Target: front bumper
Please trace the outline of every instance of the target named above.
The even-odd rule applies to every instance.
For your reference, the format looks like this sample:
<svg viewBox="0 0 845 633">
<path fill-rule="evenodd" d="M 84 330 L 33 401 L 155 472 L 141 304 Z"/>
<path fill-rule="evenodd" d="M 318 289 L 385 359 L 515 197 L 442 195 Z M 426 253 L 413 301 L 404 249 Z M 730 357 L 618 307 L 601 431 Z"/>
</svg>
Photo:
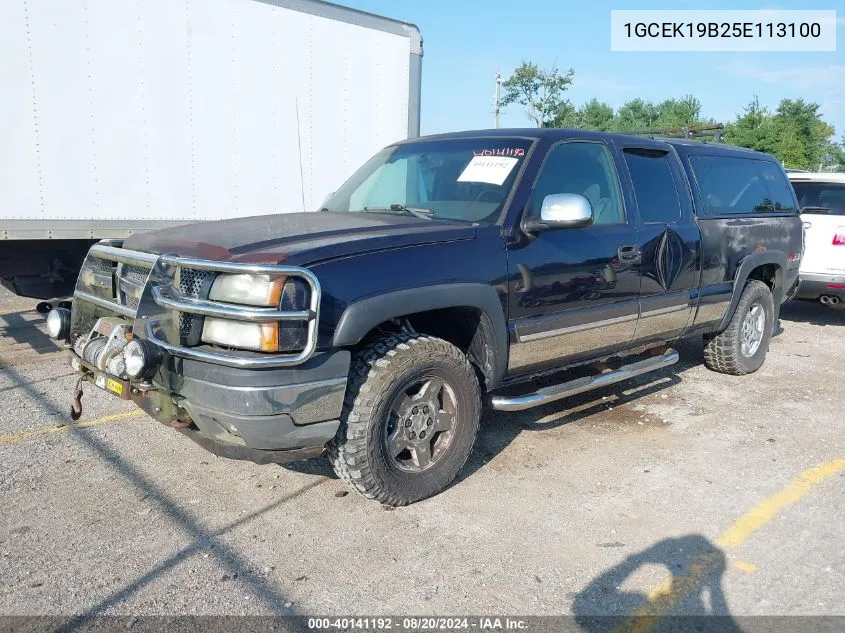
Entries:
<svg viewBox="0 0 845 633">
<path fill-rule="evenodd" d="M 168 369 L 158 374 L 167 381 L 162 385 L 180 409 L 184 410 L 203 435 L 221 442 L 262 450 L 284 450 L 321 447 L 333 438 L 338 428 L 350 362 L 350 354 L 347 350 L 315 354 L 305 363 L 294 368 L 258 370 L 245 370 L 196 361 L 170 359 Z"/>
<path fill-rule="evenodd" d="M 179 429 L 216 454 L 262 462 L 288 461 L 322 451 L 338 430 L 351 354 L 344 350 L 316 353 L 320 290 L 316 277 L 307 269 L 280 265 L 225 262 L 123 250 L 116 242 L 101 242 L 90 249 L 77 284 L 70 325 L 70 339 L 76 360 L 72 363 L 90 382 L 135 403 L 157 421 Z M 192 338 L 207 316 L 250 322 L 306 323 L 308 340 L 299 352 L 267 354 L 212 347 Z M 207 291 L 215 275 L 226 272 L 282 275 L 301 279 L 309 286 L 307 305 L 300 310 L 252 307 L 209 300 Z M 116 332 L 123 327 L 127 337 L 141 340 L 156 349 L 155 360 L 134 380 L 103 374 L 123 336 L 108 336 L 102 348 L 88 336 L 100 318 Z"/>
<path fill-rule="evenodd" d="M 836 296 L 845 301 L 845 275 L 839 274 L 806 274 L 802 273 L 800 276 L 799 285 L 795 295 L 796 299 L 805 299 L 816 300 L 823 296 Z"/>
<path fill-rule="evenodd" d="M 321 453 L 324 445 L 336 435 L 343 403 L 351 353 L 342 350 L 315 354 L 305 363 L 294 368 L 247 370 L 166 356 L 150 388 L 130 382 L 123 397 L 132 400 L 150 416 L 167 425 L 182 427 L 185 434 L 216 454 L 237 459 L 248 459 L 260 463 L 289 461 Z M 92 371 L 90 364 L 79 362 L 93 383 L 102 372 Z"/>
</svg>

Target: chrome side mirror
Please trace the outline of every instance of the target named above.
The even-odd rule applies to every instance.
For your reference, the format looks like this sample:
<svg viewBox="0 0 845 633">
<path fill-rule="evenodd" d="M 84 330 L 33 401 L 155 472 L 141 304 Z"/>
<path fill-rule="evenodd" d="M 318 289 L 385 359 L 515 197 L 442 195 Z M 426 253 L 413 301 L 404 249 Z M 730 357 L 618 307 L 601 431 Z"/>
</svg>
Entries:
<svg viewBox="0 0 845 633">
<path fill-rule="evenodd" d="M 530 220 L 525 227 L 530 233 L 555 228 L 579 228 L 588 226 L 593 223 L 593 211 L 589 200 L 582 195 L 569 193 L 548 195 L 543 200 L 539 218 Z"/>
</svg>

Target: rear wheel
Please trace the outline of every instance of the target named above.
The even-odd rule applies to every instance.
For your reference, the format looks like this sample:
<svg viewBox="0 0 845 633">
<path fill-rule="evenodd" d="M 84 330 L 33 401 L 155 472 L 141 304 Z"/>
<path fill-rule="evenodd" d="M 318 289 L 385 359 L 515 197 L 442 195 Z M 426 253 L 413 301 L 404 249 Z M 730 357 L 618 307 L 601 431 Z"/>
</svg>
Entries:
<svg viewBox="0 0 845 633">
<path fill-rule="evenodd" d="M 712 370 L 733 375 L 743 375 L 754 372 L 762 366 L 767 352 L 774 323 L 774 308 L 772 295 L 767 285 L 760 280 L 750 280 L 745 287 L 727 329 L 707 341 L 704 352 L 705 365 Z"/>
<path fill-rule="evenodd" d="M 478 379 L 466 356 L 457 348 L 444 340 L 419 334 L 400 334 L 386 337 L 360 352 L 354 360 L 338 434 L 328 447 L 329 457 L 337 475 L 362 495 L 388 505 L 405 505 L 434 495 L 450 483 L 465 463 L 477 435 L 481 408 Z"/>
</svg>

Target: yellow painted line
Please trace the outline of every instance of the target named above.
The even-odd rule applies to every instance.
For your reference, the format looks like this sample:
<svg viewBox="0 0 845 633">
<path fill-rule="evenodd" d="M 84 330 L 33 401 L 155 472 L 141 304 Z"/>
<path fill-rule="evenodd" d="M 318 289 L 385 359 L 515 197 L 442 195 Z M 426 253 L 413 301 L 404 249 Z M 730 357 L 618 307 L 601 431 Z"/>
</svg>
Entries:
<svg viewBox="0 0 845 633">
<path fill-rule="evenodd" d="M 141 415 L 143 412 L 139 410 L 112 414 L 93 419 L 70 423 L 66 425 L 59 425 L 30 430 L 2 436 L 0 436 L 0 445 L 13 445 L 22 443 L 32 439 L 45 436 L 56 433 L 66 433 L 77 429 L 90 427 L 118 421 Z"/>
<path fill-rule="evenodd" d="M 758 568 L 756 564 L 744 561 L 737 561 L 734 565 L 736 568 L 747 573 L 754 573 Z"/>
<path fill-rule="evenodd" d="M 764 500 L 739 520 L 717 540 L 717 544 L 726 549 L 732 549 L 738 547 L 753 533 L 772 520 L 777 513 L 796 502 L 829 477 L 845 470 L 845 458 L 828 462 L 817 467 L 806 470 L 780 492 Z"/>
<path fill-rule="evenodd" d="M 614 633 L 650 633 L 667 611 L 694 593 L 714 570 L 724 565 L 724 554 L 720 551 L 699 554 L 691 561 L 687 576 L 676 576 L 647 592 L 646 602 L 621 624 L 613 629 Z M 725 531 L 716 541 L 718 545 L 728 551 L 739 547 L 755 532 L 767 524 L 781 511 L 804 497 L 826 479 L 845 470 L 845 457 L 806 470 L 788 484 L 783 490 L 761 502 Z M 739 561 L 734 566 L 751 574 L 757 569 L 756 565 Z"/>
</svg>

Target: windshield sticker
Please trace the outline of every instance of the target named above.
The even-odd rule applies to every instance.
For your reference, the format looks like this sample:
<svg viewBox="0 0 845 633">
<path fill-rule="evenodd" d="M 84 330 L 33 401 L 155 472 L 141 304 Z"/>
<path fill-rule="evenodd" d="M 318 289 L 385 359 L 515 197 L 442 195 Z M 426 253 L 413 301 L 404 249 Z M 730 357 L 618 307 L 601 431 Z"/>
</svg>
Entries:
<svg viewBox="0 0 845 633">
<path fill-rule="evenodd" d="M 458 182 L 472 182 L 487 183 L 501 186 L 507 178 L 510 173 L 518 162 L 518 158 L 508 157 L 500 157 L 474 156 L 458 178 Z"/>
<path fill-rule="evenodd" d="M 473 156 L 503 156 L 524 157 L 526 151 L 522 148 L 498 148 L 496 149 L 486 149 L 478 151 L 473 151 Z"/>
</svg>

